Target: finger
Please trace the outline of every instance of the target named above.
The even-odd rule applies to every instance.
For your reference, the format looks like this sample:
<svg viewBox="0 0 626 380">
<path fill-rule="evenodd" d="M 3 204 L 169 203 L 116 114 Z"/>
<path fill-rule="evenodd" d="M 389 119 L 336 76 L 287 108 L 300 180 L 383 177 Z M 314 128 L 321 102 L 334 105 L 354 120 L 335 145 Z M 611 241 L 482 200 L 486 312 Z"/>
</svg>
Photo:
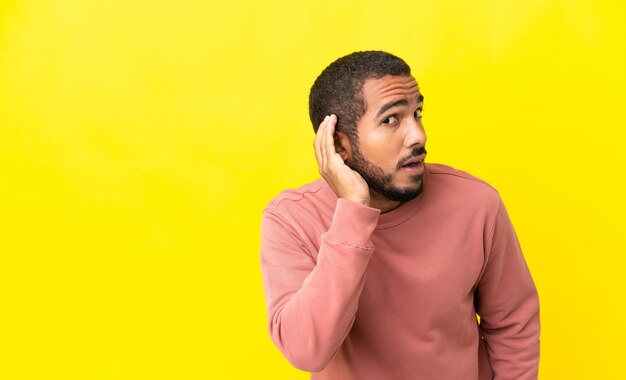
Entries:
<svg viewBox="0 0 626 380">
<path fill-rule="evenodd" d="M 318 164 L 321 163 L 321 142 L 323 134 L 325 130 L 325 127 L 328 116 L 320 123 L 314 141 L 314 147 L 316 158 L 318 162 Z"/>
<path fill-rule="evenodd" d="M 319 162 L 319 158 L 318 156 L 320 152 L 320 148 L 322 139 L 322 133 L 324 133 L 324 126 L 326 122 L 326 118 L 325 117 L 317 128 L 317 132 L 315 134 L 315 138 L 313 141 L 313 149 L 315 150 L 315 154 Z"/>
<path fill-rule="evenodd" d="M 328 163 L 328 155 L 326 142 L 327 138 L 327 133 L 329 126 L 330 116 L 327 116 L 325 120 L 324 127 L 324 128 L 321 132 L 320 150 L 321 152 L 322 164 L 321 168 L 325 171 Z"/>
<path fill-rule="evenodd" d="M 327 127 L 325 135 L 325 150 L 327 155 L 326 157 L 329 161 L 336 153 L 334 142 L 334 133 L 337 119 L 334 114 L 329 117 L 327 123 Z"/>
<path fill-rule="evenodd" d="M 328 116 L 326 116 L 322 121 L 318 127 L 315 137 L 314 141 L 314 145 L 315 149 L 319 149 L 320 144 L 322 136 L 324 130 L 324 126 L 328 118 Z"/>
</svg>

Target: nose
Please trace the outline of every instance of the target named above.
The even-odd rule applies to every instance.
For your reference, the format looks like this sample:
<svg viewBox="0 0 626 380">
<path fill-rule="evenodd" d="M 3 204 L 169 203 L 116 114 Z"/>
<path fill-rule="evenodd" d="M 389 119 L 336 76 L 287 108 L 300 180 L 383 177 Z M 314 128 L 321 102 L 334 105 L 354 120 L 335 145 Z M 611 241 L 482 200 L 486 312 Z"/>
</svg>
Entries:
<svg viewBox="0 0 626 380">
<path fill-rule="evenodd" d="M 404 144 L 407 148 L 411 148 L 416 145 L 420 145 L 425 146 L 427 138 L 424 128 L 422 124 L 421 119 L 412 119 L 407 122 Z"/>
</svg>

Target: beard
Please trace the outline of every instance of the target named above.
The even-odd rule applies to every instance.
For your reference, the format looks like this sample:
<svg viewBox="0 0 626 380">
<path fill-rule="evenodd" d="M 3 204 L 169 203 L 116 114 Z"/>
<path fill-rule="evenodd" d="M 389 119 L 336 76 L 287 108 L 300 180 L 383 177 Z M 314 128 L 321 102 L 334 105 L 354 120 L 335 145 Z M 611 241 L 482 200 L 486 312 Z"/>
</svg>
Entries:
<svg viewBox="0 0 626 380">
<path fill-rule="evenodd" d="M 418 186 L 414 187 L 399 187 L 394 185 L 394 174 L 386 172 L 380 167 L 369 161 L 364 157 L 357 144 L 352 144 L 352 159 L 347 165 L 360 174 L 372 190 L 389 200 L 403 203 L 412 200 L 421 194 L 423 190 L 422 175 L 416 175 L 409 178 Z M 403 163 L 410 159 L 426 152 L 424 146 L 418 146 L 412 150 L 410 155 L 400 160 L 397 166 L 397 170 L 401 169 Z"/>
</svg>

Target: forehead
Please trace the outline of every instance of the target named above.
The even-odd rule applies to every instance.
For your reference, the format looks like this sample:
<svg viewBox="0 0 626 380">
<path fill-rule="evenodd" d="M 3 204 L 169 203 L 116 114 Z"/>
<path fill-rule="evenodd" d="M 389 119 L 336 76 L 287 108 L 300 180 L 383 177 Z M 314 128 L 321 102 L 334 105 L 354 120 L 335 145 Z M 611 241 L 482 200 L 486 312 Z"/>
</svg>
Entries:
<svg viewBox="0 0 626 380">
<path fill-rule="evenodd" d="M 363 86 L 363 95 L 367 105 L 367 112 L 371 111 L 376 112 L 378 107 L 383 104 L 393 101 L 404 99 L 408 102 L 415 101 L 420 94 L 418 83 L 412 76 L 384 76 L 380 78 L 366 80 Z"/>
</svg>

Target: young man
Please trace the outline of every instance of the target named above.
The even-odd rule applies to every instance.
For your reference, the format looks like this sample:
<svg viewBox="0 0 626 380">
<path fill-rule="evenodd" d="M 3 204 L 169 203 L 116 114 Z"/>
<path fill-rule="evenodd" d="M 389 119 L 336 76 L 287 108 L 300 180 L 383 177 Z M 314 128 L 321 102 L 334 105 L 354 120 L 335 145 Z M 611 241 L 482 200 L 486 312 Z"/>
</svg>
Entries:
<svg viewBox="0 0 626 380">
<path fill-rule="evenodd" d="M 421 117 L 424 98 L 406 62 L 384 51 L 356 52 L 336 60 L 320 74 L 310 92 L 310 116 L 317 134 L 314 145 L 321 178 L 296 190 L 286 190 L 275 198 L 263 212 L 261 258 L 271 338 L 293 366 L 313 373 L 311 379 L 373 379 L 525 380 L 537 378 L 539 354 L 539 307 L 537 293 L 512 226 L 497 191 L 479 179 L 445 165 L 425 163 L 426 137 Z"/>
</svg>

